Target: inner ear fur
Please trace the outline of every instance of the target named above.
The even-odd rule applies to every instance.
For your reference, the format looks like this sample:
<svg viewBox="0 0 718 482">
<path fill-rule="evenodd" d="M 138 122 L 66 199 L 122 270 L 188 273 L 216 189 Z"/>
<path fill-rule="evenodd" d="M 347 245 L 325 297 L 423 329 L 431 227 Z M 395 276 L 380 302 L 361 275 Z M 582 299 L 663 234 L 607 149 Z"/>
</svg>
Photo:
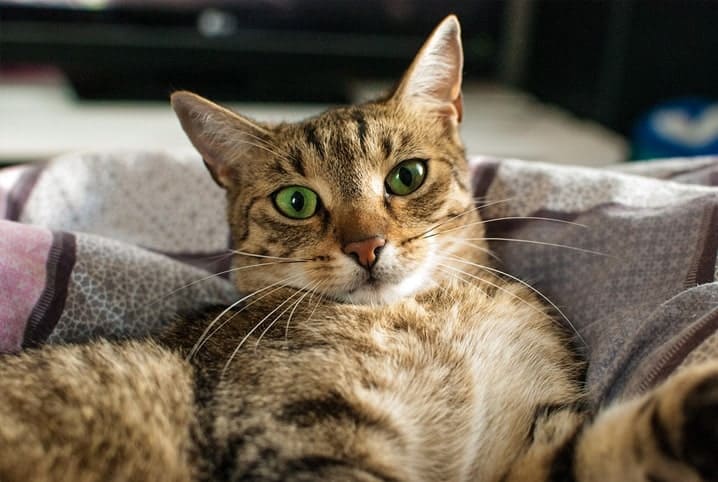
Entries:
<svg viewBox="0 0 718 482">
<path fill-rule="evenodd" d="M 454 123 L 461 122 L 463 112 L 461 90 L 463 63 L 463 51 L 461 41 L 461 31 L 459 22 L 456 16 L 450 15 L 439 24 L 425 42 L 402 79 L 392 98 L 398 102 L 404 103 L 413 108 L 424 110 L 446 117 Z"/>
<path fill-rule="evenodd" d="M 239 115 L 200 96 L 186 91 L 179 91 L 171 94 L 171 103 L 183 129 L 193 145 L 201 155 L 214 180 L 222 187 L 228 188 L 236 184 L 238 174 L 236 164 L 244 152 L 267 144 L 271 138 L 271 131 L 253 120 Z"/>
</svg>

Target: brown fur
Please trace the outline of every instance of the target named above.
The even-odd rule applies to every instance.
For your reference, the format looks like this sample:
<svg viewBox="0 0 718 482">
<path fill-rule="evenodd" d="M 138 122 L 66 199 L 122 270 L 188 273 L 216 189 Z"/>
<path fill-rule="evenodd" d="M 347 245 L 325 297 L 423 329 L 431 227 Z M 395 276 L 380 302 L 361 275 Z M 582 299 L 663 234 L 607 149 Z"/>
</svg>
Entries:
<svg viewBox="0 0 718 482">
<path fill-rule="evenodd" d="M 0 481 L 105 480 L 422 481 L 599 481 L 717 480 L 718 470 L 713 455 L 718 447 L 718 434 L 709 427 L 718 417 L 718 364 L 688 369 L 639 399 L 616 404 L 588 423 L 581 409 L 580 364 L 569 349 L 569 337 L 526 286 L 501 279 L 487 264 L 482 224 L 468 187 L 467 167 L 457 130 L 461 115 L 460 76 L 462 62 L 457 21 L 450 17 L 435 31 L 392 96 L 382 101 L 333 110 L 299 124 L 260 125 L 187 92 L 173 95 L 173 105 L 185 129 L 218 182 L 228 190 L 228 218 L 235 241 L 238 288 L 253 294 L 235 305 L 179 320 L 156 340 L 44 348 L 1 359 L 0 368 Z M 322 201 L 318 213 L 301 221 L 279 214 L 272 198 L 279 188 L 296 185 L 312 188 Z M 426 160 L 427 177 L 417 191 L 402 197 L 386 193 L 383 180 L 399 162 L 416 158 Z M 375 237 L 386 241 L 371 272 L 342 250 L 346 245 Z"/>
</svg>

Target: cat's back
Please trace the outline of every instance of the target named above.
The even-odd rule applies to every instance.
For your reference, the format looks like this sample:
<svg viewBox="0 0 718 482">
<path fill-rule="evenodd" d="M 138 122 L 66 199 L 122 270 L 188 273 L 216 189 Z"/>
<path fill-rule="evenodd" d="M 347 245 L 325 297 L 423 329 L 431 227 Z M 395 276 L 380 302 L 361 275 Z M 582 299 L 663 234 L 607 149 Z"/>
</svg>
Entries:
<svg viewBox="0 0 718 482">
<path fill-rule="evenodd" d="M 2 357 L 0 371 L 3 387 L 0 392 L 0 453 L 0 481 L 55 480 L 62 473 L 62 479 L 75 481 L 146 480 L 187 481 L 193 478 L 190 443 L 194 422 L 191 368 L 177 355 L 150 342 L 119 343 L 97 342 L 81 346 L 50 347 Z"/>
</svg>

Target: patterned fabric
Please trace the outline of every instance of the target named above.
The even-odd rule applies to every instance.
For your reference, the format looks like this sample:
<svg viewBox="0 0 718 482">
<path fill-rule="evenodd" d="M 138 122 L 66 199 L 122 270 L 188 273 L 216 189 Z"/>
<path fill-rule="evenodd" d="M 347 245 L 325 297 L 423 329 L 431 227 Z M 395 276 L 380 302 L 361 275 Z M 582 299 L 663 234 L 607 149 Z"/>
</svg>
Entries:
<svg viewBox="0 0 718 482">
<path fill-rule="evenodd" d="M 588 383 L 594 403 L 645 390 L 675 370 L 704 357 L 715 356 L 718 322 L 718 285 L 715 281 L 718 235 L 718 158 L 664 161 L 600 170 L 477 157 L 472 164 L 475 193 L 487 204 L 482 210 L 490 241 L 505 270 L 534 286 L 555 303 L 579 335 L 577 341 L 589 359 Z M 113 338 L 140 337 L 160 328 L 179 313 L 209 303 L 229 303 L 238 297 L 226 276 L 209 276 L 229 269 L 228 231 L 224 217 L 224 194 L 211 180 L 196 153 L 134 152 L 70 154 L 42 164 L 0 170 L 0 233 L 0 351 L 10 352 L 45 343 L 83 342 L 99 336 Z M 550 221 L 517 217 L 554 218 Z"/>
<path fill-rule="evenodd" d="M 0 352 L 11 352 L 49 342 L 83 342 L 97 337 L 122 338 L 143 336 L 160 328 L 178 314 L 205 304 L 226 304 L 238 298 L 226 275 L 203 278 L 229 269 L 228 234 L 224 211 L 224 193 L 213 182 L 195 155 L 139 152 L 115 152 L 110 154 L 91 153 L 59 157 L 46 164 L 8 168 L 0 172 L 0 215 L 6 221 L 0 221 Z"/>
<path fill-rule="evenodd" d="M 491 203 L 481 213 L 493 222 L 487 224 L 488 238 L 508 238 L 528 241 L 493 241 L 493 248 L 508 272 L 528 282 L 556 304 L 580 336 L 578 343 L 585 351 L 589 362 L 587 380 L 593 401 L 597 404 L 645 390 L 672 372 L 701 340 L 716 330 L 715 323 L 705 321 L 718 309 L 718 284 L 714 284 L 718 243 L 718 191 L 716 187 L 694 185 L 702 180 L 718 180 L 718 158 L 654 162 L 641 165 L 640 174 L 653 174 L 659 179 L 574 167 L 563 167 L 510 160 L 496 161 L 485 159 L 476 162 L 474 180 L 478 193 Z M 515 218 L 521 216 L 546 217 L 572 224 Z M 553 245 L 569 246 L 580 250 L 558 247 Z M 679 184 L 676 178 L 693 185 Z"/>
</svg>

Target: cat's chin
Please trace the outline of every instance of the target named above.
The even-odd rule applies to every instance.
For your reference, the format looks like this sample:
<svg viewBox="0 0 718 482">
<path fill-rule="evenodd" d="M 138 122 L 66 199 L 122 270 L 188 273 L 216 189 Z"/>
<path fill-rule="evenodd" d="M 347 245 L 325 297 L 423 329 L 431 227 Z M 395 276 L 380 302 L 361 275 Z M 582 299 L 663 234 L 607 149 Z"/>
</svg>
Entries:
<svg viewBox="0 0 718 482">
<path fill-rule="evenodd" d="M 363 285 L 356 289 L 349 292 L 340 293 L 335 296 L 338 300 L 346 303 L 368 305 L 382 305 L 395 303 L 408 295 L 400 293 L 395 286 L 378 284 L 369 284 Z"/>
<path fill-rule="evenodd" d="M 398 283 L 375 280 L 365 282 L 350 291 L 335 294 L 333 298 L 346 303 L 366 305 L 384 305 L 396 303 L 404 299 L 412 296 L 434 285 L 427 273 L 421 270 L 404 279 Z"/>
</svg>

